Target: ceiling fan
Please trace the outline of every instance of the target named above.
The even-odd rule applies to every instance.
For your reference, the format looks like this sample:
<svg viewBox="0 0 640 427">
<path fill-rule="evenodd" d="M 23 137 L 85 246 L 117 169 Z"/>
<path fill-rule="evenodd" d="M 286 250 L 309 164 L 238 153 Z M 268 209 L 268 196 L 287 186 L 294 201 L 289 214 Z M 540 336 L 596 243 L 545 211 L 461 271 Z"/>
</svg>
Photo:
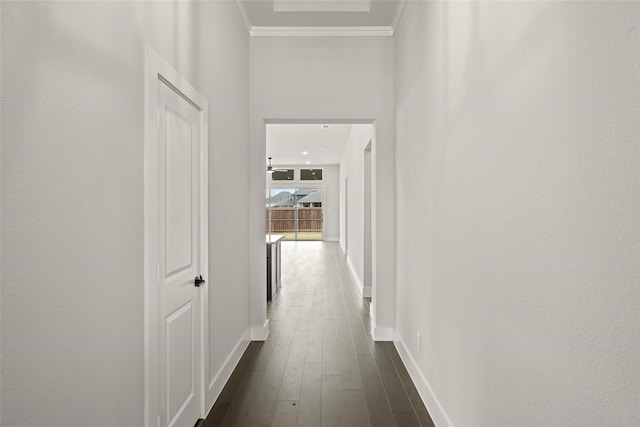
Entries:
<svg viewBox="0 0 640 427">
<path fill-rule="evenodd" d="M 269 174 L 271 174 L 275 172 L 287 172 L 287 169 L 283 169 L 275 168 L 272 166 L 272 157 L 268 157 L 268 164 L 266 172 Z"/>
</svg>

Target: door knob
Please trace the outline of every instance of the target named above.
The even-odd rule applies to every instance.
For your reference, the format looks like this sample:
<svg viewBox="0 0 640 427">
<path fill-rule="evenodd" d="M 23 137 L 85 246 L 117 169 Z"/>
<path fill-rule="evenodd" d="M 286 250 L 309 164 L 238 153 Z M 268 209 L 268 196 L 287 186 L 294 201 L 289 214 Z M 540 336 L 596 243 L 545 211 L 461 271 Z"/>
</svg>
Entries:
<svg viewBox="0 0 640 427">
<path fill-rule="evenodd" d="M 196 276 L 194 281 L 195 287 L 199 287 L 206 282 L 202 277 L 202 275 L 198 276 Z"/>
</svg>

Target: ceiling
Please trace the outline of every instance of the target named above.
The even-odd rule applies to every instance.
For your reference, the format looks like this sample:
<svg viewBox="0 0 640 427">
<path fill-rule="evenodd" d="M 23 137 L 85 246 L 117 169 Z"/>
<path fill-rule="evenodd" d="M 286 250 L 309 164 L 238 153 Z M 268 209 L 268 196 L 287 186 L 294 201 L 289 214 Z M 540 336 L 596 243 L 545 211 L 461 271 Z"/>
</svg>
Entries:
<svg viewBox="0 0 640 427">
<path fill-rule="evenodd" d="M 405 4 L 406 0 L 236 0 L 251 36 L 333 36 L 337 35 L 374 36 L 391 36 Z M 323 129 L 321 124 L 267 124 L 267 157 L 272 157 L 273 166 L 312 165 L 324 165 L 339 164 L 352 126 L 348 124 L 330 124 L 330 129 Z"/>
<path fill-rule="evenodd" d="M 321 124 L 268 124 L 266 132 L 266 147 L 267 157 L 273 157 L 272 164 L 276 166 L 288 166 L 309 164 L 310 166 L 319 165 L 339 164 L 351 130 L 352 124 L 330 124 L 328 129 L 323 128 Z"/>
<path fill-rule="evenodd" d="M 249 30 L 252 35 L 269 35 L 270 30 L 316 29 L 320 28 L 333 29 L 373 30 L 378 29 L 387 29 L 391 35 L 401 13 L 405 0 L 236 0 Z"/>
</svg>

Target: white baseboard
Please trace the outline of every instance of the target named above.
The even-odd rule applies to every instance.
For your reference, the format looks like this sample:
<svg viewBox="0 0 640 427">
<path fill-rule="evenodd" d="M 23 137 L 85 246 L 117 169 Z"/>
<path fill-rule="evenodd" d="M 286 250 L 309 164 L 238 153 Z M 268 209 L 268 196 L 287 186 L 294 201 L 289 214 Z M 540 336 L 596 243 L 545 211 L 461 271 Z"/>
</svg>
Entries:
<svg viewBox="0 0 640 427">
<path fill-rule="evenodd" d="M 346 258 L 348 268 L 352 279 L 352 283 L 356 291 L 356 295 L 361 297 L 366 296 L 364 293 L 364 287 L 363 283 L 358 276 L 357 272 L 354 266 L 351 261 L 350 257 L 347 256 L 347 260 Z"/>
<path fill-rule="evenodd" d="M 339 242 L 339 237 L 327 237 L 323 239 L 324 241 L 331 242 Z"/>
<path fill-rule="evenodd" d="M 393 341 L 400 356 L 406 367 L 408 372 L 418 391 L 434 423 L 438 427 L 452 427 L 452 424 L 438 400 L 415 360 L 412 356 L 401 337 L 396 330 Z"/>
<path fill-rule="evenodd" d="M 224 386 L 229 379 L 234 370 L 248 346 L 250 342 L 250 334 L 248 329 L 243 335 L 225 361 L 220 369 L 216 374 L 208 387 L 209 391 L 208 396 L 213 396 L 208 410 L 206 416 L 210 411 L 221 392 Z"/>
<path fill-rule="evenodd" d="M 373 320 L 372 322 L 371 327 L 371 335 L 374 341 L 394 341 L 394 328 L 376 326 Z"/>
<path fill-rule="evenodd" d="M 265 341 L 267 338 L 269 334 L 269 319 L 266 319 L 265 323 L 260 327 L 252 327 L 250 331 L 250 340 L 253 341 Z"/>
</svg>

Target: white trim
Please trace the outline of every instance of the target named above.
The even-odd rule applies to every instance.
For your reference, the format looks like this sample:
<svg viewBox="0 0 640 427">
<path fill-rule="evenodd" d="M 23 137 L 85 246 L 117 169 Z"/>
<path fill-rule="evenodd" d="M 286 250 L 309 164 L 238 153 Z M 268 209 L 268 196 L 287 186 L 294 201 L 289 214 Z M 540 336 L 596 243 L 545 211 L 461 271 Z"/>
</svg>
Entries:
<svg viewBox="0 0 640 427">
<path fill-rule="evenodd" d="M 394 329 L 387 327 L 380 327 L 376 325 L 376 305 L 372 303 L 369 307 L 369 310 L 371 319 L 370 328 L 370 332 L 371 336 L 374 341 L 393 341 L 394 335 Z"/>
<path fill-rule="evenodd" d="M 394 335 L 394 344 L 402 360 L 406 367 L 408 372 L 418 391 L 435 425 L 439 427 L 451 427 L 452 423 L 442 407 L 433 390 L 424 376 L 418 365 L 406 346 L 397 330 Z"/>
<path fill-rule="evenodd" d="M 374 124 L 376 120 L 372 119 L 352 119 L 336 118 L 333 116 L 328 116 L 324 118 L 308 119 L 297 119 L 293 118 L 287 119 L 264 119 L 265 124 L 318 124 L 318 125 L 330 123 L 331 124 L 345 124 L 349 125 L 356 124 Z"/>
<path fill-rule="evenodd" d="M 145 45 L 145 89 L 144 124 L 145 128 L 144 151 L 144 374 L 145 378 L 144 395 L 144 421 L 146 427 L 153 427 L 160 412 L 159 401 L 153 394 L 160 393 L 159 357 L 157 353 L 159 334 L 158 314 L 159 298 L 157 287 L 158 245 L 158 171 L 157 124 L 158 84 L 168 83 L 199 110 L 201 129 L 200 135 L 201 187 L 200 218 L 201 235 L 205 236 L 200 240 L 200 268 L 204 277 L 209 278 L 208 237 L 208 101 L 163 58 L 148 45 Z M 205 362 L 208 358 L 208 331 L 206 319 L 208 318 L 208 286 L 200 287 L 200 342 L 199 346 L 200 368 L 200 401 L 198 405 L 200 416 L 205 416 L 205 379 L 207 375 Z"/>
<path fill-rule="evenodd" d="M 267 338 L 269 334 L 269 318 L 268 320 L 267 318 L 262 327 L 251 327 L 250 333 L 250 337 L 251 341 L 265 341 Z"/>
<path fill-rule="evenodd" d="M 155 357 L 151 357 L 150 348 L 157 348 L 158 327 L 157 323 L 150 320 L 158 318 L 158 308 L 156 303 L 158 299 L 156 284 L 157 278 L 157 227 L 157 213 L 152 214 L 152 208 L 157 205 L 157 166 L 155 160 L 158 154 L 155 142 L 157 137 L 157 126 L 154 125 L 158 101 L 156 86 L 157 82 L 157 71 L 160 67 L 158 56 L 150 47 L 145 46 L 145 133 L 144 156 L 144 296 L 144 360 L 145 391 L 144 396 L 144 426 L 152 427 L 151 420 L 155 421 L 156 417 L 160 410 L 156 399 L 151 399 L 151 390 L 159 390 L 159 377 L 150 373 L 159 371 L 158 362 Z M 151 184 L 152 188 L 148 188 Z"/>
<path fill-rule="evenodd" d="M 398 9 L 393 21 L 392 28 L 394 34 L 396 30 L 399 22 L 403 14 L 407 1 L 408 0 L 401 0 L 401 4 Z"/>
<path fill-rule="evenodd" d="M 209 223 L 208 198 L 209 190 L 208 186 L 209 178 L 209 146 L 208 121 L 209 111 L 207 99 L 197 92 L 189 94 L 192 100 L 196 100 L 201 109 L 200 116 L 201 121 L 200 168 L 201 187 L 200 214 L 200 235 L 205 237 L 200 238 L 200 251 L 201 257 L 200 270 L 207 281 L 211 284 L 209 266 Z M 209 355 L 210 342 L 209 319 L 209 286 L 200 286 L 200 327 L 201 337 L 200 364 L 201 382 L 200 386 L 202 390 L 200 408 L 202 417 L 207 417 L 205 384 L 206 378 L 210 378 L 211 372 L 211 359 Z M 186 87 L 181 86 L 181 89 L 194 89 L 190 85 Z"/>
<path fill-rule="evenodd" d="M 334 37 L 343 37 L 352 36 L 361 37 L 365 36 L 370 37 L 389 37 L 393 36 L 393 28 L 389 26 L 351 27 L 324 27 L 320 26 L 306 27 L 276 27 L 252 26 L 250 30 L 250 36 L 255 37 L 302 37 L 306 36 L 311 37 L 321 37 L 325 36 Z"/>
<path fill-rule="evenodd" d="M 370 298 L 372 297 L 372 287 L 370 286 L 363 286 L 363 292 L 362 290 L 363 297 Z"/>
<path fill-rule="evenodd" d="M 372 302 L 369 306 L 369 314 L 371 319 L 370 330 L 371 334 L 373 335 L 372 331 L 372 327 L 376 322 L 376 307 Z"/>
<path fill-rule="evenodd" d="M 352 283 L 356 291 L 358 296 L 363 297 L 372 297 L 372 290 L 371 286 L 364 286 L 362 281 L 358 275 L 354 266 L 351 261 L 350 257 L 347 255 L 346 257 L 347 261 L 347 265 L 352 278 L 353 278 Z M 333 241 L 338 241 L 337 239 Z"/>
<path fill-rule="evenodd" d="M 357 292 L 358 297 L 362 297 L 363 295 L 363 289 L 364 287 L 362 282 L 358 276 L 354 266 L 352 262 L 351 263 L 351 259 L 347 254 L 346 258 L 348 269 L 352 278 L 352 283 Z"/>
<path fill-rule="evenodd" d="M 349 0 L 335 1 L 313 0 L 296 1 L 284 0 L 273 0 L 272 3 L 274 12 L 355 12 L 370 12 L 372 0 Z"/>
<path fill-rule="evenodd" d="M 209 413 L 223 389 L 248 346 L 250 342 L 250 332 L 248 328 L 225 361 L 213 380 L 209 383 L 208 390 L 213 397 L 211 403 L 205 414 Z"/>
<path fill-rule="evenodd" d="M 371 328 L 371 336 L 374 341 L 393 341 L 394 335 L 394 329 L 389 327 L 377 327 L 372 319 Z"/>
<path fill-rule="evenodd" d="M 250 20 L 248 14 L 244 5 L 244 1 L 242 0 L 235 0 L 235 2 L 237 6 L 246 28 L 248 34 L 252 33 L 251 32 L 251 27 Z"/>
</svg>

